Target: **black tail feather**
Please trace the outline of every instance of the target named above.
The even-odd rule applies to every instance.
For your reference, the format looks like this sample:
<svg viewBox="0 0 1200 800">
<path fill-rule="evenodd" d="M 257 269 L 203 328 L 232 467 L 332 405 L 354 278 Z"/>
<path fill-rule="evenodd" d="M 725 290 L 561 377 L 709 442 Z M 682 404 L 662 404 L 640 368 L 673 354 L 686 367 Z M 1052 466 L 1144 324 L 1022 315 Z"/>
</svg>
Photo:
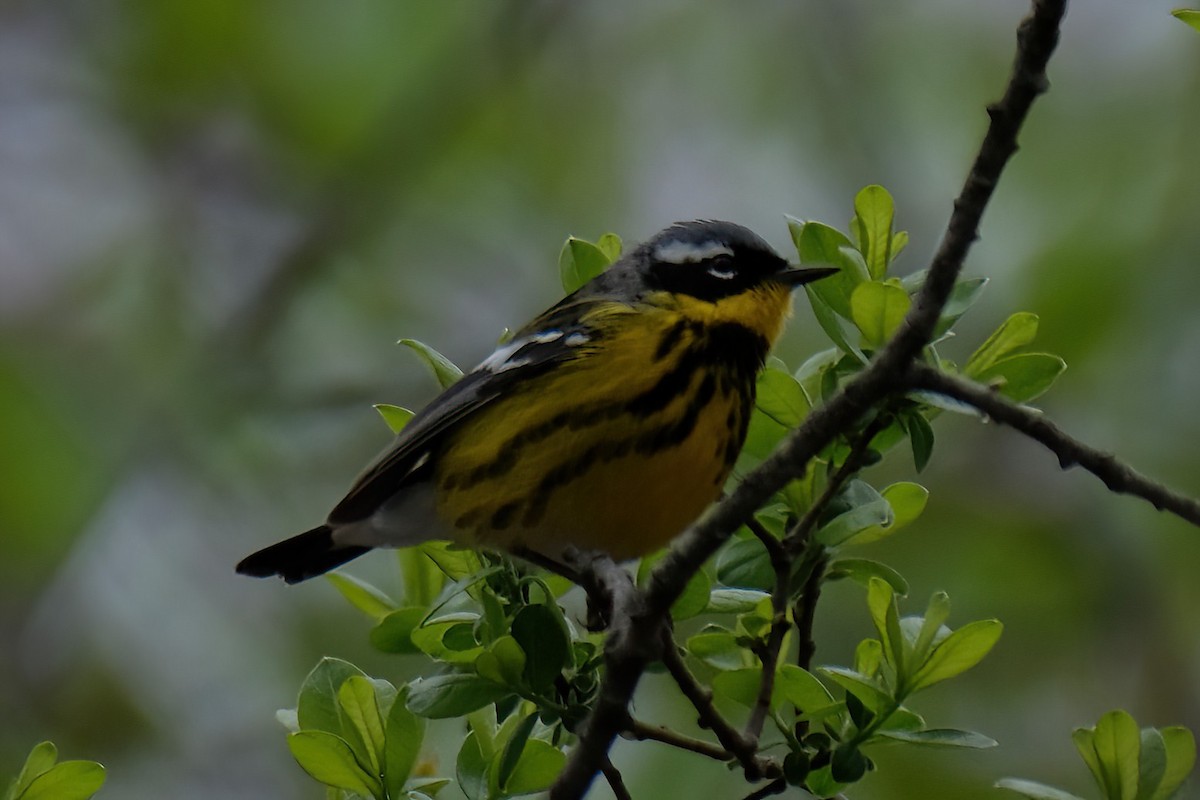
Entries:
<svg viewBox="0 0 1200 800">
<path fill-rule="evenodd" d="M 325 573 L 369 551 L 370 547 L 356 546 L 337 546 L 333 540 L 331 527 L 325 525 L 316 528 L 258 551 L 244 558 L 236 567 L 237 573 L 257 577 L 281 576 L 288 584 L 293 584 Z"/>
</svg>

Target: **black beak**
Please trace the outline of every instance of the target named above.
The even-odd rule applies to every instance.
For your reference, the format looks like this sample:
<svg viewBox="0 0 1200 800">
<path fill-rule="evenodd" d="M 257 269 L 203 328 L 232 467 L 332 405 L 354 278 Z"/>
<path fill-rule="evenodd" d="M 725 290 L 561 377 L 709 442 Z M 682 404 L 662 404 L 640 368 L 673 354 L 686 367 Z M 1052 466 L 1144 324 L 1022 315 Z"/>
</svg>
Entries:
<svg viewBox="0 0 1200 800">
<path fill-rule="evenodd" d="M 771 278 L 786 286 L 794 288 L 839 273 L 840 269 L 836 267 L 798 268 L 789 267 L 774 274 Z"/>
</svg>

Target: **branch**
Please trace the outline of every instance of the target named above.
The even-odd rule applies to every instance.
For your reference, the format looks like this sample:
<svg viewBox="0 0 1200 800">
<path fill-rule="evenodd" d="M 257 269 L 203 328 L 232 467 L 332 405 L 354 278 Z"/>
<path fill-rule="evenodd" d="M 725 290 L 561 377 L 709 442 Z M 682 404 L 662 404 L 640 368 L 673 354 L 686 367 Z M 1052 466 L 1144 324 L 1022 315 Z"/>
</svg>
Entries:
<svg viewBox="0 0 1200 800">
<path fill-rule="evenodd" d="M 1067 0 L 1033 0 L 1033 11 L 1019 26 L 1017 54 L 1007 88 L 1000 102 L 988 108 L 990 126 L 955 205 L 945 233 L 916 301 L 895 335 L 872 362 L 824 405 L 814 409 L 771 457 L 742 481 L 734 492 L 687 529 L 652 572 L 645 595 L 645 616 L 642 634 L 609 638 L 605 648 L 607 669 L 597 706 L 588 717 L 578 744 L 550 795 L 557 800 L 581 797 L 603 763 L 604 755 L 627 718 L 626 710 L 641 673 L 649 662 L 644 654 L 658 639 L 658 627 L 690 578 L 740 524 L 794 476 L 802 473 L 808 462 L 838 434 L 851 428 L 875 404 L 904 388 L 908 366 L 928 343 L 974 239 L 983 213 L 1005 164 L 1016 150 L 1016 136 L 1035 98 L 1049 86 L 1044 70 L 1056 44 Z"/>
<path fill-rule="evenodd" d="M 698 713 L 700 725 L 713 731 L 721 745 L 737 759 L 744 769 L 747 779 L 753 781 L 758 779 L 764 774 L 757 758 L 757 740 L 744 737 L 713 706 L 711 691 L 699 683 L 683 661 L 671 634 L 664 631 L 662 660 L 668 671 Z"/>
<path fill-rule="evenodd" d="M 606 555 L 573 553 L 576 563 L 571 565 L 581 573 L 585 587 L 590 585 L 609 602 L 609 631 L 605 651 L 605 676 L 593 709 L 581 726 L 578 743 L 549 793 L 551 800 L 582 797 L 596 774 L 602 772 L 608 761 L 608 752 L 616 732 L 624 728 L 628 719 L 628 704 L 647 665 L 657 657 L 661 639 L 657 632 L 664 623 L 663 617 L 651 617 L 647 614 L 643 593 L 634 586 L 629 575 Z"/>
<path fill-rule="evenodd" d="M 1138 472 L 1111 454 L 1097 450 L 1069 436 L 1038 412 L 1028 407 L 1015 404 L 997 392 L 982 385 L 958 378 L 922 364 L 911 367 L 910 375 L 914 386 L 948 396 L 973 406 L 997 422 L 1007 425 L 1027 435 L 1053 452 L 1064 470 L 1079 465 L 1100 479 L 1111 492 L 1141 497 L 1160 511 L 1168 511 L 1193 524 L 1200 525 L 1200 502 L 1177 493 Z"/>
<path fill-rule="evenodd" d="M 653 726 L 631 718 L 627 724 L 626 731 L 634 738 L 638 740 L 652 740 L 714 759 L 722 762 L 734 760 L 735 756 L 723 747 L 678 733 L 662 726 Z"/>
<path fill-rule="evenodd" d="M 633 800 L 626 787 L 622 776 L 618 769 L 614 766 L 610 760 L 606 758 L 603 766 L 602 771 L 613 793 L 616 800 Z"/>
</svg>

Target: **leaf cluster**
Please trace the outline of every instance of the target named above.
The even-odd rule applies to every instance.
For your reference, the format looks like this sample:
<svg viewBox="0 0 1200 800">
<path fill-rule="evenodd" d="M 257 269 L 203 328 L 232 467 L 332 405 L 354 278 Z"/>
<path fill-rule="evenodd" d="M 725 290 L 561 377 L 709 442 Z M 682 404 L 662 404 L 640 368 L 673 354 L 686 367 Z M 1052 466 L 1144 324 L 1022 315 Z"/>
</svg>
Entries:
<svg viewBox="0 0 1200 800">
<path fill-rule="evenodd" d="M 18 774 L 2 796 L 4 800 L 88 800 L 102 787 L 105 780 L 105 768 L 97 762 L 84 760 L 58 761 L 58 750 L 52 742 L 44 741 L 32 748 Z"/>
<path fill-rule="evenodd" d="M 996 744 L 983 734 L 929 726 L 908 704 L 913 695 L 975 667 L 997 642 L 1002 626 L 995 620 L 974 621 L 951 631 L 947 595 L 935 592 L 921 616 L 900 616 L 899 602 L 909 585 L 894 568 L 853 551 L 917 524 L 930 496 L 926 488 L 910 480 L 874 487 L 866 474 L 887 452 L 906 442 L 917 472 L 929 462 L 934 446 L 932 423 L 942 411 L 976 412 L 942 395 L 914 391 L 891 397 L 831 441 L 797 476 L 760 508 L 690 580 L 671 608 L 683 660 L 665 666 L 720 741 L 719 745 L 657 730 L 630 718 L 631 734 L 688 749 L 803 788 L 815 797 L 835 797 L 874 767 L 866 750 L 881 744 L 978 748 Z M 351 795 L 380 798 L 432 796 L 448 779 L 413 779 L 426 719 L 464 719 L 468 730 L 457 755 L 455 783 L 470 800 L 511 797 L 550 787 L 595 700 L 604 674 L 603 637 L 572 620 L 559 601 L 572 584 L 509 557 L 432 542 L 399 552 L 404 595 L 399 601 L 343 572 L 327 576 L 344 597 L 373 620 L 369 641 L 386 654 L 424 654 L 436 668 L 405 687 L 368 679 L 348 664 L 326 660 L 302 689 L 291 750 L 316 779 Z M 888 275 L 908 236 L 894 230 L 893 200 L 883 187 L 869 186 L 857 195 L 848 234 L 819 222 L 788 221 L 802 263 L 838 266 L 837 276 L 806 286 L 808 300 L 831 345 L 794 370 L 773 358 L 761 374 L 747 440 L 730 480 L 731 486 L 766 459 L 788 435 L 862 370 L 897 331 L 925 277 L 920 273 L 901 278 Z M 1027 311 L 1013 314 L 968 356 L 961 368 L 938 351 L 987 284 L 985 278 L 959 280 L 921 357 L 932 367 L 990 385 L 1013 401 L 1028 402 L 1047 390 L 1066 366 L 1057 356 L 1029 351 L 1039 320 Z M 824 583 L 845 579 L 863 585 L 876 636 L 860 642 L 849 665 L 810 666 L 812 609 Z M 599 274 L 620 255 L 621 240 L 609 233 L 595 243 L 571 237 L 560 251 L 558 274 L 567 293 Z M 427 344 L 403 339 L 445 388 L 463 372 Z M 413 414 L 394 405 L 376 406 L 393 432 L 399 432 Z M 745 732 L 739 734 L 718 708 L 746 708 Z M 642 586 L 665 551 L 641 559 L 634 580 Z M 306 706 L 327 709 L 314 721 Z"/>
<path fill-rule="evenodd" d="M 1077 749 L 1092 775 L 1104 800 L 1168 800 L 1178 796 L 1183 783 L 1194 767 L 1196 756 L 1196 743 L 1192 732 L 1183 727 L 1139 728 L 1133 717 L 1123 710 L 1114 710 L 1104 715 L 1093 728 L 1076 728 L 1072 737 Z M 1010 790 L 1032 800 L 1084 800 L 1077 796 L 1055 788 L 1024 779 L 1006 778 L 996 783 L 996 787 Z"/>
</svg>

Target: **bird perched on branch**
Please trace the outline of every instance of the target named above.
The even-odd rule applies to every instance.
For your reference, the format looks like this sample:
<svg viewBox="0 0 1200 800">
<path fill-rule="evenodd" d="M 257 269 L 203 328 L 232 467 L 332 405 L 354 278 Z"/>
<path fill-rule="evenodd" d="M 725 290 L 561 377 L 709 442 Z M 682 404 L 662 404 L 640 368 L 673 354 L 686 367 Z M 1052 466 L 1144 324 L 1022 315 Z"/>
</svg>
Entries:
<svg viewBox="0 0 1200 800">
<path fill-rule="evenodd" d="M 557 561 L 567 547 L 603 551 L 619 560 L 653 552 L 679 533 L 718 497 L 742 446 L 754 403 L 756 378 L 791 309 L 792 289 L 838 271 L 831 268 L 794 269 L 757 235 L 736 223 L 693 221 L 674 224 L 624 256 L 604 272 L 520 329 L 511 339 L 412 418 L 393 443 L 366 468 L 321 526 L 251 554 L 236 566 L 239 573 L 255 576 L 281 575 L 289 584 L 319 575 L 376 547 L 404 547 L 435 539 L 449 539 L 469 546 L 528 553 Z"/>
</svg>

